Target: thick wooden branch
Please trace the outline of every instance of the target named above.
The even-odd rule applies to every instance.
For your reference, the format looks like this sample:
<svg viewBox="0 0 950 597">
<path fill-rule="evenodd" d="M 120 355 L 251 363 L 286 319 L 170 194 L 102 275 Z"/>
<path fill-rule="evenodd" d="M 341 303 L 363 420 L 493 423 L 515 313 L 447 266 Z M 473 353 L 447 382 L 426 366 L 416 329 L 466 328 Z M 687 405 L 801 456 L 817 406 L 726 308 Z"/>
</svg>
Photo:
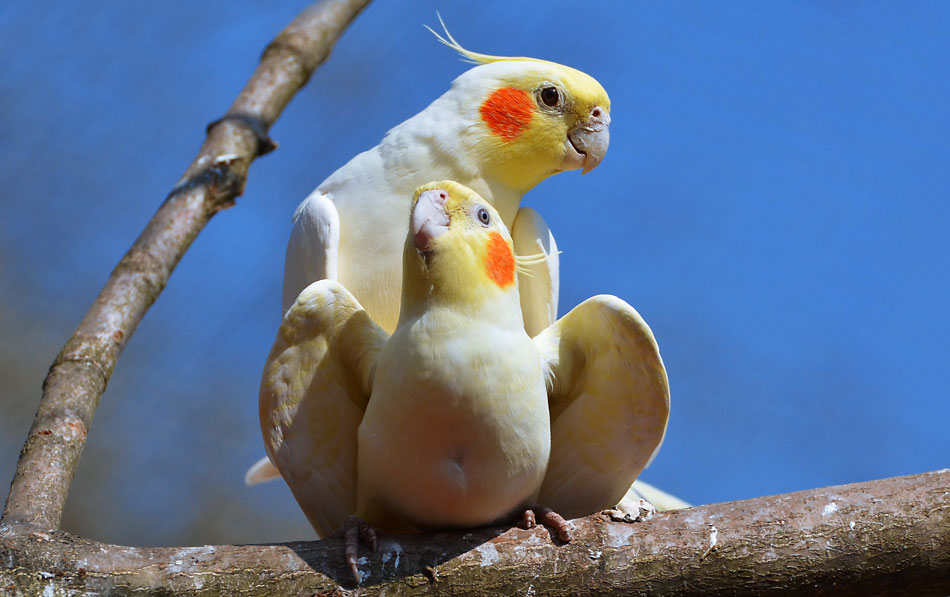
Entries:
<svg viewBox="0 0 950 597">
<path fill-rule="evenodd" d="M 102 291 L 50 368 L 35 419 L 21 454 L 2 519 L 6 524 L 22 524 L 49 530 L 59 526 L 66 497 L 94 412 L 105 389 L 119 355 L 145 313 L 164 288 L 174 268 L 201 229 L 217 211 L 230 206 L 242 192 L 250 162 L 274 147 L 266 133 L 297 90 L 305 84 L 315 68 L 328 57 L 334 41 L 370 0 L 324 0 L 305 10 L 265 49 L 260 64 L 225 116 L 209 126 L 207 138 L 189 168 L 111 275 Z"/>
<path fill-rule="evenodd" d="M 950 593 L 950 470 L 659 513 L 643 523 L 614 522 L 602 514 L 575 521 L 575 540 L 568 545 L 555 544 L 546 529 L 483 529 L 464 533 L 392 536 L 383 538 L 378 554 L 362 553 L 363 594 L 440 595 L 490 594 L 509 595 L 622 595 L 637 594 L 714 595 L 777 593 L 819 595 L 945 595 Z M 26 532 L 0 527 L 0 587 L 36 595 L 47 589 L 121 593 L 141 591 L 183 594 L 273 595 L 327 594 L 354 588 L 338 540 L 267 545 L 142 548 L 107 545 L 56 532 Z"/>
</svg>

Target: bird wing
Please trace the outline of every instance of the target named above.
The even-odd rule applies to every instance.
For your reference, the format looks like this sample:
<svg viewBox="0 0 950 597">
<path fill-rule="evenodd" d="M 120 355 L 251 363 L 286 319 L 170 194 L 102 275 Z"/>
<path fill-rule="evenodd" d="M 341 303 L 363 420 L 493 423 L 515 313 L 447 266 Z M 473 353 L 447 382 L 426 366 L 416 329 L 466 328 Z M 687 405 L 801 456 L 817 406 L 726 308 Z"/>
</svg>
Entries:
<svg viewBox="0 0 950 597">
<path fill-rule="evenodd" d="M 302 509 L 319 535 L 326 536 L 339 528 L 346 516 L 355 512 L 356 494 L 357 430 L 369 399 L 377 356 L 390 336 L 372 321 L 353 296 L 335 280 L 321 280 L 306 287 L 285 315 L 265 366 L 260 389 L 260 418 L 267 454 L 288 484 Z"/>
<path fill-rule="evenodd" d="M 286 312 L 294 303 L 301 291 L 314 281 L 325 279 L 336 279 L 340 230 L 340 225 L 338 211 L 328 195 L 315 190 L 298 207 L 293 216 L 293 226 L 286 251 L 282 300 L 282 314 Z"/>
<path fill-rule="evenodd" d="M 519 264 L 520 273 L 518 277 L 520 298 L 525 328 L 529 336 L 533 337 L 551 325 L 556 320 L 559 289 L 559 261 L 557 247 L 553 236 L 540 214 L 531 208 L 523 207 L 518 210 L 511 232 L 515 255 L 528 257 L 545 254 L 545 259 L 535 259 L 531 264 Z"/>
<path fill-rule="evenodd" d="M 665 433 L 669 410 L 669 391 L 666 373 L 652 331 L 635 310 L 617 297 L 601 295 L 586 300 L 535 338 L 546 370 L 552 431 L 552 446 L 549 464 L 538 502 L 568 517 L 583 516 L 615 505 L 622 499 L 634 480 L 656 455 Z"/>
</svg>

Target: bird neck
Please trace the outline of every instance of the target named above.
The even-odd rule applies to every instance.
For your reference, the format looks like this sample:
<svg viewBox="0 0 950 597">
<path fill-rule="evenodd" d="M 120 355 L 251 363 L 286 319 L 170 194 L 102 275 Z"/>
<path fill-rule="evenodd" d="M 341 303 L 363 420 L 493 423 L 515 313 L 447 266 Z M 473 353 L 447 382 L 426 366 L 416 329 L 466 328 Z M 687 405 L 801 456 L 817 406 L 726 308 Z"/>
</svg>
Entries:
<svg viewBox="0 0 950 597">
<path fill-rule="evenodd" d="M 451 260 L 442 255 L 426 264 L 410 240 L 404 247 L 402 294 L 398 327 L 411 320 L 421 318 L 424 313 L 437 309 L 449 309 L 460 316 L 523 327 L 523 321 L 516 279 L 502 288 L 484 274 L 480 257 L 462 248 L 453 249 Z"/>
<path fill-rule="evenodd" d="M 489 189 L 489 195 L 493 206 L 498 212 L 506 226 L 510 231 L 512 229 L 524 192 L 507 187 L 502 183 L 488 178 L 485 182 Z"/>
</svg>

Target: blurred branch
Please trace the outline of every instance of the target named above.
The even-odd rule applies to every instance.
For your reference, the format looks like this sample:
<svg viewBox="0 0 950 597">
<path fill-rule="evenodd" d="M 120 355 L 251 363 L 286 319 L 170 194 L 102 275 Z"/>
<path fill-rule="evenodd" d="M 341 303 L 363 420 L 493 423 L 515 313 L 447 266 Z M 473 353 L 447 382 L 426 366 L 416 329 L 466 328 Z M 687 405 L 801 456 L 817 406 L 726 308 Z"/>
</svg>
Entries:
<svg viewBox="0 0 950 597">
<path fill-rule="evenodd" d="M 95 410 L 120 353 L 142 317 L 166 285 L 170 275 L 194 239 L 215 213 L 232 205 L 243 190 L 248 169 L 253 159 L 275 148 L 266 133 L 295 93 L 305 84 L 316 67 L 327 58 L 335 40 L 370 0 L 323 0 L 306 9 L 277 36 L 264 52 L 258 67 L 225 116 L 209 126 L 206 140 L 184 175 L 113 272 L 89 311 L 54 361 L 43 384 L 43 395 L 21 455 L 1 520 L 7 525 L 24 525 L 39 529 L 58 528 L 68 491 Z"/>
<path fill-rule="evenodd" d="M 576 520 L 573 543 L 555 546 L 545 529 L 481 529 L 469 532 L 384 537 L 377 555 L 365 553 L 363 594 L 442 595 L 477 594 L 610 595 L 644 594 L 719 595 L 772 593 L 855 595 L 879 594 L 946 595 L 950 591 L 950 469 L 922 474 L 666 512 L 639 523 L 612 522 L 602 514 Z M 339 593 L 340 585 L 351 586 L 353 581 L 344 566 L 341 540 L 266 545 L 142 548 L 105 545 L 56 531 L 14 534 L 0 525 L 0 585 L 25 594 L 40 594 L 47 588 L 107 593 L 136 591 L 227 595 Z"/>
</svg>

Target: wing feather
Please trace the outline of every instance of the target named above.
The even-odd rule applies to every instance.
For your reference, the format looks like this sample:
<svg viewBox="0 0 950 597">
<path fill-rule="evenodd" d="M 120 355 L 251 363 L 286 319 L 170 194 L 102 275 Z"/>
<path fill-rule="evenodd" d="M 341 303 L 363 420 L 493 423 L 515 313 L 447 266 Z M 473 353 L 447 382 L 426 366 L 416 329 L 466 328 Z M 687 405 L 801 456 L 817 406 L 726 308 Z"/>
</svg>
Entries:
<svg viewBox="0 0 950 597">
<path fill-rule="evenodd" d="M 355 511 L 357 431 L 371 392 L 376 358 L 389 335 L 372 321 L 353 296 L 335 280 L 321 280 L 306 287 L 285 315 L 265 367 L 260 389 L 260 416 L 267 454 L 290 487 L 297 501 L 320 536 L 325 536 L 340 528 L 345 517 Z"/>
<path fill-rule="evenodd" d="M 619 504 L 635 479 L 656 454 L 665 433 L 669 411 L 669 391 L 666 373 L 652 331 L 635 310 L 619 298 L 603 295 L 588 299 L 535 338 L 546 370 L 552 423 L 552 449 L 548 468 L 538 501 L 567 517 L 579 517 Z"/>
<path fill-rule="evenodd" d="M 294 214 L 293 225 L 286 250 L 282 302 L 282 313 L 286 313 L 303 289 L 313 282 L 322 279 L 337 279 L 340 227 L 338 211 L 328 195 L 315 190 L 299 205 Z"/>
<path fill-rule="evenodd" d="M 544 256 L 532 263 L 521 266 L 518 278 L 520 297 L 525 329 L 532 338 L 555 322 L 557 314 L 559 287 L 559 260 L 557 247 L 553 236 L 540 214 L 531 208 L 523 207 L 519 209 L 511 230 L 515 254 L 521 256 Z"/>
</svg>

